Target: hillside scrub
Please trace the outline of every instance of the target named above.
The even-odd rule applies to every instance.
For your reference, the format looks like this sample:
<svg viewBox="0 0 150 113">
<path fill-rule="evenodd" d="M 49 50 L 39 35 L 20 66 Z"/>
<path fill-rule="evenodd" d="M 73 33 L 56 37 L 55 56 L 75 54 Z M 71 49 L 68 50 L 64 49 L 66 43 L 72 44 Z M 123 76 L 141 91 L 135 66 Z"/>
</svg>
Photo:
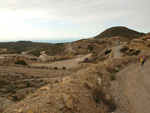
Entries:
<svg viewBox="0 0 150 113">
<path fill-rule="evenodd" d="M 26 65 L 28 64 L 23 60 L 18 60 L 20 61 L 15 62 L 15 64 Z"/>
<path fill-rule="evenodd" d="M 140 62 L 140 57 L 142 56 L 128 56 L 118 59 L 113 59 L 111 60 L 109 59 L 104 62 L 100 62 L 97 64 L 93 64 L 85 69 L 76 72 L 68 76 L 65 76 L 60 83 L 50 84 L 37 90 L 34 94 L 30 95 L 26 98 L 13 106 L 10 106 L 4 113 L 12 112 L 16 112 L 20 110 L 21 107 L 23 112 L 27 112 L 31 110 L 33 111 L 31 112 L 43 112 L 47 113 L 52 112 L 65 112 L 69 113 L 76 112 L 83 112 L 96 113 L 100 112 L 102 113 L 109 112 L 113 112 L 117 107 L 112 95 L 111 96 L 109 87 L 110 89 L 111 74 L 114 73 L 114 74 L 127 65 L 134 63 Z M 150 55 L 145 55 L 146 59 L 150 58 Z M 97 82 L 99 78 L 103 82 Z M 17 111 L 12 111 L 15 110 Z"/>
<path fill-rule="evenodd" d="M 139 54 L 141 51 L 140 50 L 130 49 L 129 48 L 125 46 L 126 47 L 121 48 L 120 50 L 123 54 L 124 56 L 128 55 L 129 56 L 135 55 L 139 55 Z"/>
</svg>

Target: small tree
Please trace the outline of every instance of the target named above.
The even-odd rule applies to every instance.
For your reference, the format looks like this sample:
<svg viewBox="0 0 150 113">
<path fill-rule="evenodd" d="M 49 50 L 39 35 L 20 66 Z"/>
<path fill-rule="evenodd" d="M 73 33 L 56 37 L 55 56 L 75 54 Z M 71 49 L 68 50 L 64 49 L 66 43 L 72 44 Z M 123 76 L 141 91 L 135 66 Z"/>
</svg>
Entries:
<svg viewBox="0 0 150 113">
<path fill-rule="evenodd" d="M 91 51 L 95 48 L 91 45 L 88 45 L 87 49 Z"/>
</svg>

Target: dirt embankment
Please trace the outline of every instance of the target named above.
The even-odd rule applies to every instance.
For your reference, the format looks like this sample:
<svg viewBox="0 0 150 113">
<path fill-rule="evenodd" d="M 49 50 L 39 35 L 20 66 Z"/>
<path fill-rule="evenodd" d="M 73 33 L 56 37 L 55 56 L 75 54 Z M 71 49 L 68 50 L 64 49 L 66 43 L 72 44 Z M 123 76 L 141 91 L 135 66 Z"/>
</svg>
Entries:
<svg viewBox="0 0 150 113">
<path fill-rule="evenodd" d="M 144 66 L 143 68 L 141 65 L 141 63 L 135 64 L 132 65 L 120 71 L 117 75 L 117 79 L 116 81 L 112 83 L 112 88 L 118 108 L 117 109 L 115 112 L 116 113 L 150 113 L 150 77 L 149 73 L 150 73 L 149 67 L 150 65 L 149 61 L 147 61 Z"/>
</svg>

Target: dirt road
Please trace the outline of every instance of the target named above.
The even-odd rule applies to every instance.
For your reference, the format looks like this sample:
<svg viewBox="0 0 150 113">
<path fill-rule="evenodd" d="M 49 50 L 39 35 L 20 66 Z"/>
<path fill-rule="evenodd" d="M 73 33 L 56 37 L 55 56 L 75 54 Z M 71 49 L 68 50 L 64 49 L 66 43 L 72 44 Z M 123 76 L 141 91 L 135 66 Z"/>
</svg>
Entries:
<svg viewBox="0 0 150 113">
<path fill-rule="evenodd" d="M 117 80 L 115 80 L 112 84 L 112 91 L 114 96 L 117 103 L 117 107 L 118 107 L 114 113 L 150 113 L 150 68 L 149 70 L 150 64 L 148 60 L 142 68 L 140 63 L 136 64 L 134 64 L 120 71 L 117 75 Z"/>
<path fill-rule="evenodd" d="M 123 45 L 120 45 L 112 47 L 112 50 L 114 54 L 114 58 L 118 59 L 122 57 L 121 53 L 120 52 L 120 47 L 124 46 Z"/>
</svg>

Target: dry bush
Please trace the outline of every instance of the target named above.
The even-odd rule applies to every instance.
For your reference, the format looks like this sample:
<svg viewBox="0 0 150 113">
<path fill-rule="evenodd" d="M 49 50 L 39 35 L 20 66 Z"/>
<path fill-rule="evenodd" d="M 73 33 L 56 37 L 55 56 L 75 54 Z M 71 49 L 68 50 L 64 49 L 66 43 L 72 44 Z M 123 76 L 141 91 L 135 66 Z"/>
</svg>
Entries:
<svg viewBox="0 0 150 113">
<path fill-rule="evenodd" d="M 117 79 L 116 78 L 116 77 L 114 73 L 113 72 L 110 76 L 112 81 Z"/>
<path fill-rule="evenodd" d="M 93 92 L 94 100 L 98 103 L 100 103 L 101 100 L 102 102 L 105 98 L 105 94 L 106 95 L 102 89 L 101 87 L 96 87 L 98 88 L 94 88 L 94 94 Z"/>
<path fill-rule="evenodd" d="M 93 92 L 94 100 L 98 103 L 103 102 L 104 104 L 108 106 L 108 111 L 112 112 L 113 110 L 114 112 L 117 107 L 116 103 L 112 97 L 110 99 L 106 99 L 106 94 L 102 88 L 101 87 L 97 87 L 95 88 L 94 89 L 94 94 Z"/>
</svg>

